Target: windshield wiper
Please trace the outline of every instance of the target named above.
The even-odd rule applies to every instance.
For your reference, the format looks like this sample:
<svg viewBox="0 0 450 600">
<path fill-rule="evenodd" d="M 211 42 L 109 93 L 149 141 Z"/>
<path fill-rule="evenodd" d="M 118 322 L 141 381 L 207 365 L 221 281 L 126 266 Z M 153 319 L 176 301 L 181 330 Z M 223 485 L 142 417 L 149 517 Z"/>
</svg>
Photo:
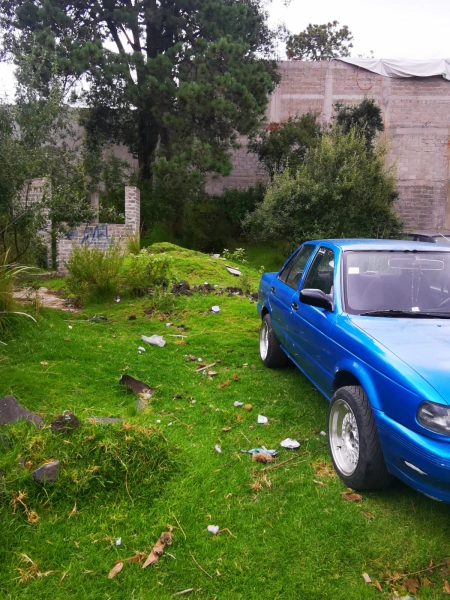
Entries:
<svg viewBox="0 0 450 600">
<path fill-rule="evenodd" d="M 376 317 L 378 316 L 408 318 L 429 318 L 450 319 L 450 313 L 446 312 L 439 313 L 435 312 L 405 311 L 407 310 L 374 310 L 361 313 L 360 312 L 360 316 L 372 316 Z"/>
</svg>

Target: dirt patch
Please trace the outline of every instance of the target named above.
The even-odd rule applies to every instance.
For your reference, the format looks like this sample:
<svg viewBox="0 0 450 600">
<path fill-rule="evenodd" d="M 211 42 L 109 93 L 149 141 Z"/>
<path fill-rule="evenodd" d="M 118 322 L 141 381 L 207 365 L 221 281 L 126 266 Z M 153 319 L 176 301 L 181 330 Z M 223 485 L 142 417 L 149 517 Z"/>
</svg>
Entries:
<svg viewBox="0 0 450 600">
<path fill-rule="evenodd" d="M 32 303 L 34 305 L 38 304 L 40 306 L 61 310 L 74 313 L 79 312 L 78 310 L 72 306 L 68 300 L 59 297 L 54 293 L 47 289 L 49 288 L 41 287 L 38 289 L 28 288 L 16 289 L 13 293 L 13 297 L 21 303 L 26 304 Z"/>
</svg>

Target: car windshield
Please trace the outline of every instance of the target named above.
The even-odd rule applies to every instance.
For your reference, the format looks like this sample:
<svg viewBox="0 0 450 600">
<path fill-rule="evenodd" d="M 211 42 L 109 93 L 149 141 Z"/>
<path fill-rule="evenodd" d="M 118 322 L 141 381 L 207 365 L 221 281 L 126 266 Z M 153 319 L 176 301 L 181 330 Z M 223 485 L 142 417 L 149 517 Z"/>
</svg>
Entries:
<svg viewBox="0 0 450 600">
<path fill-rule="evenodd" d="M 344 268 L 344 298 L 346 310 L 351 314 L 360 314 L 372 311 L 392 311 L 397 313 L 402 311 L 406 314 L 430 313 L 450 313 L 450 252 L 432 252 L 364 251 L 347 251 L 345 255 Z"/>
<path fill-rule="evenodd" d="M 450 246 L 450 238 L 449 234 L 438 234 L 433 236 L 432 235 L 432 240 L 436 243 Z"/>
</svg>

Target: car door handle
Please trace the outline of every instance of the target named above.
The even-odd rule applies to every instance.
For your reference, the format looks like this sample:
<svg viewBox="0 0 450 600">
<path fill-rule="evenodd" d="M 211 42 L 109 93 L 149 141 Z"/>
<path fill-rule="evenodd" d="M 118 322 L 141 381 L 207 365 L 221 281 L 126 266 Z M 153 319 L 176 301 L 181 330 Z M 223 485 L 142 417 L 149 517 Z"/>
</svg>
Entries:
<svg viewBox="0 0 450 600">
<path fill-rule="evenodd" d="M 271 293 L 275 293 L 275 287 L 272 286 L 270 289 Z"/>
<path fill-rule="evenodd" d="M 292 302 L 291 307 L 293 308 L 291 309 L 298 310 L 298 304 L 296 302 Z"/>
</svg>

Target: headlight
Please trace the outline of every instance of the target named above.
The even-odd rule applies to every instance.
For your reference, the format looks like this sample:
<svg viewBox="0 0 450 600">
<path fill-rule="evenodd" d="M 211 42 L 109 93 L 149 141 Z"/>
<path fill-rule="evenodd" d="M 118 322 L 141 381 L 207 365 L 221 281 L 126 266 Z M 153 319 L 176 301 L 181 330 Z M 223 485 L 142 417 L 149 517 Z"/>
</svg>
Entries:
<svg viewBox="0 0 450 600">
<path fill-rule="evenodd" d="M 428 401 L 423 401 L 419 407 L 417 417 L 419 423 L 428 429 L 443 434 L 450 435 L 450 407 L 443 405 L 432 403 Z"/>
</svg>

